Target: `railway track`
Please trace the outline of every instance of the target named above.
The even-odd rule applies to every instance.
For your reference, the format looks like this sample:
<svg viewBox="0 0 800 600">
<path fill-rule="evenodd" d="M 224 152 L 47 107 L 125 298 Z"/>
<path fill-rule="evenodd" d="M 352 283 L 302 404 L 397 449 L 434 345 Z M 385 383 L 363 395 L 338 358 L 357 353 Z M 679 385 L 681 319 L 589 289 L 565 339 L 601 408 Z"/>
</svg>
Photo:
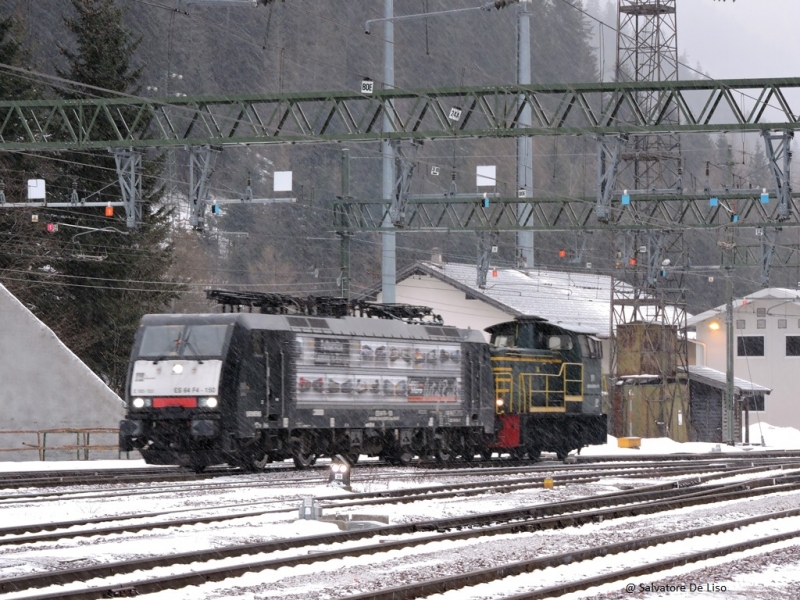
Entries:
<svg viewBox="0 0 800 600">
<path fill-rule="evenodd" d="M 0 546 L 5 546 L 55 541 L 81 537 L 125 533 L 228 521 L 294 511 L 302 495 L 278 500 L 249 502 L 125 515 L 115 515 L 78 520 L 19 525 L 0 528 Z M 510 481 L 496 480 L 465 483 L 453 483 L 407 489 L 342 494 L 319 499 L 319 505 L 327 510 L 412 502 L 513 492 L 542 487 L 546 478 L 556 487 L 574 483 L 591 483 L 603 477 L 671 477 L 705 473 L 708 468 L 684 467 L 643 471 L 611 470 L 522 478 Z M 739 475 L 748 475 L 777 469 L 771 464 L 734 470 L 732 465 L 717 465 L 717 473 L 704 475 L 702 482 Z M 188 512 L 193 513 L 256 507 L 261 507 L 255 510 L 178 519 L 167 519 L 142 523 L 141 519 L 155 519 Z M 74 530 L 77 528 L 100 525 L 105 523 L 122 523 L 102 528 Z M 283 505 L 278 508 L 264 509 L 265 505 Z M 778 465 L 784 469 L 799 465 Z"/>
<path fill-rule="evenodd" d="M 237 469 L 222 467 L 210 469 L 200 474 L 176 467 L 163 467 L 161 468 L 118 469 L 28 472 L 7 473 L 0 475 L 0 489 L 16 489 L 23 488 L 126 484 L 159 481 L 199 481 L 243 472 Z"/>
<path fill-rule="evenodd" d="M 0 592 L 40 589 L 56 585 L 70 587 L 26 596 L 27 600 L 94 598 L 133 595 L 217 581 L 251 572 L 321 562 L 331 559 L 373 554 L 419 546 L 437 541 L 456 540 L 557 529 L 622 517 L 652 514 L 677 509 L 800 489 L 800 472 L 794 471 L 780 476 L 758 478 L 736 484 L 708 484 L 712 476 L 692 478 L 642 489 L 555 503 L 488 513 L 382 527 L 367 531 L 353 531 L 279 540 L 106 564 L 83 568 L 60 570 L 0 580 Z M 101 581 L 90 587 L 78 585 L 91 579 L 112 577 L 122 574 L 209 561 L 224 561 L 223 565 L 193 566 L 193 572 L 144 575 L 133 581 L 106 583 Z M 313 547 L 314 551 L 287 557 L 260 559 L 254 555 Z M 353 548 L 352 542 L 368 540 L 377 536 L 377 540 Z M 800 516 L 800 509 L 780 513 L 784 516 Z M 324 549 L 329 544 L 342 544 L 336 550 Z M 777 513 L 762 518 L 775 520 Z"/>
<path fill-rule="evenodd" d="M 800 509 L 792 509 L 700 528 L 687 529 L 666 534 L 647 536 L 613 544 L 609 544 L 523 561 L 504 564 L 489 568 L 407 585 L 372 591 L 368 593 L 346 596 L 346 600 L 410 600 L 498 581 L 512 577 L 567 565 L 580 569 L 582 565 L 598 558 L 634 552 L 680 541 L 731 532 L 773 520 L 787 519 L 800 516 Z M 783 533 L 720 545 L 719 537 L 708 548 L 695 552 L 677 552 L 675 556 L 661 560 L 648 562 L 631 568 L 613 570 L 602 574 L 505 596 L 502 600 L 541 600 L 575 592 L 584 591 L 597 586 L 617 582 L 623 584 L 642 576 L 657 573 L 675 567 L 727 555 L 800 537 L 800 523 L 795 523 L 791 530 Z M 506 580 L 505 585 L 512 587 L 514 583 Z M 626 561 L 631 561 L 633 557 L 627 556 Z"/>
<path fill-rule="evenodd" d="M 243 477 L 252 485 L 253 478 L 275 475 L 291 475 L 291 481 L 304 481 L 314 479 L 316 473 L 327 469 L 329 465 L 323 464 L 299 472 L 288 466 L 274 468 L 258 474 L 245 473 L 239 469 L 226 467 L 212 468 L 199 475 L 177 467 L 80 471 L 23 472 L 0 474 L 0 489 L 95 486 L 100 485 L 122 485 L 157 482 L 200 482 L 219 477 Z M 659 464 L 662 468 L 684 466 L 688 463 L 684 457 L 669 461 L 669 456 L 653 459 L 640 457 L 621 461 L 588 461 L 584 463 L 555 461 L 532 462 L 517 461 L 509 464 L 499 460 L 471 463 L 459 468 L 430 462 L 423 470 L 422 464 L 400 469 L 375 462 L 356 466 L 356 472 L 362 473 L 371 469 L 386 469 L 390 471 L 381 477 L 396 479 L 420 477 L 420 471 L 431 471 L 431 476 L 460 476 L 519 473 L 589 469 L 647 469 Z M 743 464 L 785 464 L 787 459 L 795 458 L 800 462 L 800 454 L 783 456 L 777 452 L 775 456 L 743 455 L 739 453 L 723 456 L 693 455 L 689 463 L 694 465 Z M 80 492 L 71 490 L 67 492 L 50 492 L 0 495 L 0 501 L 27 498 L 56 497 Z M 626 467 L 614 466 L 621 462 Z"/>
<path fill-rule="evenodd" d="M 123 484 L 158 481 L 199 481 L 225 476 L 246 475 L 240 468 L 222 466 L 212 467 L 199 474 L 180 467 L 164 466 L 121 469 L 95 469 L 36 471 L 0 473 L 0 489 L 14 489 L 30 487 L 57 487 L 86 485 Z M 759 451 L 746 454 L 741 452 L 692 454 L 646 455 L 570 456 L 568 460 L 572 467 L 602 463 L 668 463 L 736 461 L 761 461 L 770 459 L 783 460 L 794 458 L 800 459 L 800 450 L 790 451 Z M 434 461 L 422 460 L 411 464 L 407 468 L 452 472 L 520 468 L 545 469 L 559 468 L 565 462 L 551 459 L 538 462 L 497 458 L 487 461 L 476 461 L 453 463 L 438 463 Z M 289 462 L 270 463 L 262 473 L 297 472 Z M 356 465 L 356 468 L 387 467 L 385 463 L 371 461 L 363 465 Z M 327 463 L 309 467 L 312 471 L 327 469 Z M 454 464 L 461 465 L 454 469 Z"/>
<path fill-rule="evenodd" d="M 22 525 L 0 528 L 0 546 L 25 544 L 48 541 L 56 541 L 79 537 L 125 533 L 226 521 L 255 517 L 271 514 L 296 511 L 301 496 L 265 502 L 254 502 L 208 507 L 135 514 L 127 516 L 111 516 L 69 521 Z M 542 488 L 545 478 L 551 479 L 554 486 L 561 486 L 571 483 L 586 483 L 598 480 L 597 474 L 585 474 L 544 476 L 519 479 L 509 483 L 497 480 L 468 483 L 455 483 L 407 489 L 342 494 L 319 499 L 320 506 L 327 509 L 349 508 L 481 495 L 488 493 L 507 493 L 533 488 Z M 182 512 L 198 512 L 214 510 L 259 506 L 280 504 L 284 507 L 201 517 L 117 525 L 110 527 L 76 531 L 72 528 L 106 523 L 130 521 L 167 516 Z M 624 477 L 628 472 L 619 472 L 618 475 Z M 761 469 L 774 469 L 770 466 Z M 45 530 L 54 532 L 45 534 Z"/>
<path fill-rule="evenodd" d="M 23 471 L 0 473 L 0 489 L 13 489 L 29 487 L 50 487 L 137 483 L 143 481 L 199 481 L 211 478 L 235 475 L 253 475 L 235 467 L 220 466 L 210 467 L 201 473 L 174 466 L 148 467 L 121 469 L 89 469 L 38 471 Z M 570 465 L 573 469 L 580 465 L 591 465 L 599 463 L 637 463 L 641 464 L 666 463 L 737 461 L 761 461 L 770 459 L 785 460 L 792 458 L 800 459 L 800 450 L 763 451 L 759 450 L 752 453 L 724 452 L 697 454 L 578 456 L 569 456 L 567 462 L 545 458 L 541 461 L 501 459 L 440 463 L 429 460 L 419 460 L 406 467 L 419 469 L 454 472 L 476 470 L 483 471 L 487 470 L 517 468 L 549 469 Z M 289 462 L 269 463 L 259 474 L 270 473 L 297 472 Z M 356 465 L 356 469 L 388 466 L 380 460 Z M 308 467 L 309 470 L 327 470 L 327 463 Z"/>
</svg>

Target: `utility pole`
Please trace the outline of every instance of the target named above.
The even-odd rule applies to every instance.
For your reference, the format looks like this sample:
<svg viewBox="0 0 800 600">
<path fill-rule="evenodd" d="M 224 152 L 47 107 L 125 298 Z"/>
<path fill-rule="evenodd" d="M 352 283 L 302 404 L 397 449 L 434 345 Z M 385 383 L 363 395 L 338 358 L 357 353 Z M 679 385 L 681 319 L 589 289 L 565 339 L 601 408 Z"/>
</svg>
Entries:
<svg viewBox="0 0 800 600">
<path fill-rule="evenodd" d="M 391 304 L 396 303 L 396 231 L 383 231 L 382 236 L 382 302 Z M 384 0 L 384 33 L 384 62 L 383 77 L 385 89 L 394 88 L 394 47 L 393 0 Z M 387 204 L 391 204 L 394 198 L 395 180 L 395 169 L 394 150 L 390 140 L 386 139 L 381 141 L 382 147 L 382 198 Z M 382 125 L 384 133 L 392 131 L 392 124 L 388 114 L 391 109 L 391 100 L 386 100 L 384 106 Z M 382 225 L 385 230 L 394 229 L 388 210 Z"/>
<path fill-rule="evenodd" d="M 352 235 L 349 231 L 339 231 L 338 234 L 340 238 L 340 259 L 341 263 L 340 274 L 340 296 L 350 302 L 350 239 Z M 343 149 L 341 157 L 341 198 L 345 200 L 350 199 L 350 153 L 349 149 Z"/>
<path fill-rule="evenodd" d="M 530 0 L 493 0 L 480 6 L 416 15 L 394 17 L 393 0 L 384 0 L 384 16 L 380 19 L 367 20 L 365 27 L 366 34 L 370 33 L 372 23 L 384 22 L 384 61 L 383 78 L 385 90 L 394 88 L 394 21 L 425 18 L 459 12 L 484 11 L 504 8 L 509 4 L 520 3 L 518 34 L 518 83 L 530 85 L 530 13 L 528 7 Z M 382 223 L 382 302 L 387 303 L 396 303 L 396 234 L 390 211 L 386 211 L 386 216 Z M 397 189 L 394 148 L 390 140 L 384 139 L 382 143 L 382 200 L 390 206 L 396 201 Z M 517 176 L 518 190 L 525 190 L 525 197 L 532 197 L 532 138 L 526 137 L 517 141 L 518 163 Z M 518 239 L 519 262 L 529 267 L 533 266 L 533 231 L 520 233 Z M 393 132 L 390 116 L 392 102 L 386 99 L 383 109 L 382 132 Z M 526 127 L 531 125 L 531 108 L 527 105 L 520 116 L 518 127 Z M 528 222 L 530 207 L 523 207 L 518 214 L 519 222 Z M 524 95 L 519 100 L 524 102 Z"/>
<path fill-rule="evenodd" d="M 726 329 L 726 384 L 722 407 L 722 442 L 731 445 L 735 445 L 735 410 L 734 387 L 734 330 L 733 307 L 733 284 L 732 279 L 735 245 L 735 234 L 732 227 L 727 227 L 724 248 L 724 252 L 726 275 L 726 315 L 725 319 Z"/>
<path fill-rule="evenodd" d="M 733 315 L 733 299 L 732 274 L 729 269 L 727 274 L 726 283 L 726 380 L 725 395 L 723 405 L 722 421 L 723 429 L 723 442 L 731 445 L 735 444 L 734 426 L 735 420 L 734 401 L 734 338 Z"/>
<path fill-rule="evenodd" d="M 531 61 L 530 0 L 522 0 L 519 4 L 517 34 L 517 64 L 518 68 L 517 81 L 520 86 L 531 84 Z M 517 137 L 517 196 L 528 198 L 533 197 L 533 145 L 531 137 Z M 524 268 L 534 268 L 534 231 L 519 231 L 517 235 L 517 258 L 518 266 Z M 526 103 L 519 117 L 518 126 L 522 128 L 530 127 L 532 123 L 532 114 L 530 104 Z M 532 209 L 529 205 L 521 205 L 519 209 L 519 223 L 528 223 Z M 524 102 L 525 98 L 521 94 L 520 103 Z"/>
</svg>

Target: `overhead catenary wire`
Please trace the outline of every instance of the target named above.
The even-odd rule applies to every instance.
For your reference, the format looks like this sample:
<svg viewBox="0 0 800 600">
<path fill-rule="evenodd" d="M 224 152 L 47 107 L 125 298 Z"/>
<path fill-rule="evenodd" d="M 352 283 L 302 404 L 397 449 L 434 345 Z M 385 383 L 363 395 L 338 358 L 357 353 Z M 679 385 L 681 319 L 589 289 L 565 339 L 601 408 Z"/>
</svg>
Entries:
<svg viewBox="0 0 800 600">
<path fill-rule="evenodd" d="M 290 2 L 290 4 L 291 4 L 291 3 Z"/>
</svg>

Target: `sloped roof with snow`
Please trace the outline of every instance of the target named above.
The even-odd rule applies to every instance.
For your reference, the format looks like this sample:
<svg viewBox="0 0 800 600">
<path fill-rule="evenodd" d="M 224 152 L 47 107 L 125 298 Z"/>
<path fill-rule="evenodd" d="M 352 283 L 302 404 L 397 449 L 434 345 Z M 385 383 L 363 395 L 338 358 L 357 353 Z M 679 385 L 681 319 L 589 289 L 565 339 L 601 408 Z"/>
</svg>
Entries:
<svg viewBox="0 0 800 600">
<path fill-rule="evenodd" d="M 734 299 L 733 304 L 734 310 L 742 306 L 749 301 L 762 300 L 800 300 L 800 290 L 795 290 L 783 288 L 765 288 L 739 299 Z M 724 304 L 698 314 L 688 319 L 687 323 L 690 327 L 708 319 L 717 317 L 726 310 Z"/>
<path fill-rule="evenodd" d="M 532 269 L 525 271 L 515 269 L 499 268 L 488 273 L 486 288 L 478 288 L 475 265 L 456 263 L 436 263 L 421 261 L 397 275 L 399 281 L 419 272 L 432 276 L 463 290 L 471 296 L 485 301 L 513 316 L 535 316 L 557 324 L 593 332 L 602 336 L 609 336 L 611 317 L 611 292 L 612 278 L 604 275 L 552 271 L 544 269 Z"/>
<path fill-rule="evenodd" d="M 691 379 L 718 389 L 725 389 L 726 383 L 726 373 L 704 366 L 690 365 L 688 368 Z M 743 392 L 766 394 L 771 394 L 771 389 L 749 381 L 734 376 L 734 390 L 735 394 L 739 395 Z"/>
</svg>

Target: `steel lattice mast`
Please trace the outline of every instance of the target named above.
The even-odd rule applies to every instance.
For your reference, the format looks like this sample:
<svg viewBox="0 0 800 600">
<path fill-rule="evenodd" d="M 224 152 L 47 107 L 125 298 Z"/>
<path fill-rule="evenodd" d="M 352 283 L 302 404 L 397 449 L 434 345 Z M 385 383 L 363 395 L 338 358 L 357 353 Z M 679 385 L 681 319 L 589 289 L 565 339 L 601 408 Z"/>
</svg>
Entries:
<svg viewBox="0 0 800 600">
<path fill-rule="evenodd" d="M 621 82 L 665 82 L 678 81 L 678 62 L 676 0 L 618 0 L 618 19 L 617 80 Z M 632 136 L 628 151 L 623 153 L 620 174 L 620 183 L 633 190 L 671 189 L 680 188 L 680 141 L 678 136 L 673 134 Z M 661 110 L 662 97 L 651 92 L 643 92 L 638 100 L 648 113 Z M 665 105 L 663 119 L 665 123 L 680 123 L 679 112 L 676 105 Z"/>
<path fill-rule="evenodd" d="M 631 435 L 635 409 L 637 424 L 645 429 L 636 433 L 649 437 L 680 437 L 689 415 L 687 375 L 688 351 L 686 340 L 686 302 L 681 270 L 674 272 L 667 279 L 664 264 L 682 265 L 685 260 L 682 230 L 634 230 L 615 237 L 617 267 L 622 269 L 624 281 L 616 280 L 612 290 L 612 357 L 611 374 L 615 385 L 618 377 L 629 384 L 613 400 L 617 423 L 616 434 Z M 676 0 L 618 0 L 617 61 L 616 82 L 645 83 L 678 82 L 678 61 Z M 658 134 L 632 135 L 617 148 L 617 186 L 633 192 L 643 191 L 682 194 L 680 140 L 678 133 L 666 131 Z M 677 106 L 663 102 L 663 97 L 647 90 L 638 93 L 637 102 L 649 114 L 660 114 L 665 124 L 680 125 L 680 112 Z M 654 379 L 645 385 L 630 385 L 638 379 L 623 379 L 629 375 L 639 376 L 646 371 Z M 608 388 L 617 392 L 623 388 L 613 385 Z M 630 120 L 634 115 L 622 115 L 622 120 Z M 620 427 L 620 421 L 629 423 L 628 428 Z M 639 398 L 634 410 L 634 394 Z"/>
</svg>

